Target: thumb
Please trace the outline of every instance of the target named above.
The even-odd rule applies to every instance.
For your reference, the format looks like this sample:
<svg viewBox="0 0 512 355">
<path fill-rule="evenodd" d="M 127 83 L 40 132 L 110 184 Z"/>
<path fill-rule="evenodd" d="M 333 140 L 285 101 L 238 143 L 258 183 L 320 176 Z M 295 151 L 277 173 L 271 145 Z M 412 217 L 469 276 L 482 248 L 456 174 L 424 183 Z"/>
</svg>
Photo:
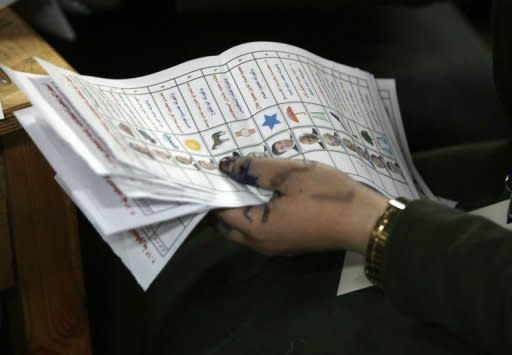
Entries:
<svg viewBox="0 0 512 355">
<path fill-rule="evenodd" d="M 317 162 L 300 160 L 289 160 L 270 158 L 225 157 L 220 162 L 219 166 L 220 170 L 237 182 L 266 189 L 278 190 L 283 193 L 287 193 L 285 183 L 291 175 L 306 172 L 315 168 Z"/>
</svg>

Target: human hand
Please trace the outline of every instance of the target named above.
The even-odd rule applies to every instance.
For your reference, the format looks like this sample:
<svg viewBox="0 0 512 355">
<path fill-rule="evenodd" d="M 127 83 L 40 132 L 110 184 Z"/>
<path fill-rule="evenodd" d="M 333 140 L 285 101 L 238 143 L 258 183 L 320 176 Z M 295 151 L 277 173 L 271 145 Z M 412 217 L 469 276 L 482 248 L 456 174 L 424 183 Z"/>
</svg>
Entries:
<svg viewBox="0 0 512 355">
<path fill-rule="evenodd" d="M 285 254 L 295 254 L 310 251 L 345 249 L 365 254 L 372 228 L 387 206 L 387 198 L 355 181 L 340 171 L 318 162 L 264 158 L 259 159 L 226 157 L 220 163 L 220 169 L 237 182 L 274 190 L 274 195 L 268 203 L 262 205 L 220 210 L 216 213 L 219 219 L 218 228 L 228 239 L 247 245 L 266 255 Z"/>
</svg>

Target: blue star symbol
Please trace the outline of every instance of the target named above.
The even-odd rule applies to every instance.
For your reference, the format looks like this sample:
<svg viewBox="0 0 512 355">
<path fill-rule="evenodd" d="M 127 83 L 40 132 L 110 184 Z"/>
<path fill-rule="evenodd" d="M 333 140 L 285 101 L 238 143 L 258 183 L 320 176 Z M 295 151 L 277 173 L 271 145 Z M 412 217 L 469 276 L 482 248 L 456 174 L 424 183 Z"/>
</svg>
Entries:
<svg viewBox="0 0 512 355">
<path fill-rule="evenodd" d="M 262 126 L 267 126 L 272 130 L 275 125 L 281 123 L 277 118 L 277 114 L 275 113 L 271 115 L 264 115 L 264 120 L 265 120 Z"/>
</svg>

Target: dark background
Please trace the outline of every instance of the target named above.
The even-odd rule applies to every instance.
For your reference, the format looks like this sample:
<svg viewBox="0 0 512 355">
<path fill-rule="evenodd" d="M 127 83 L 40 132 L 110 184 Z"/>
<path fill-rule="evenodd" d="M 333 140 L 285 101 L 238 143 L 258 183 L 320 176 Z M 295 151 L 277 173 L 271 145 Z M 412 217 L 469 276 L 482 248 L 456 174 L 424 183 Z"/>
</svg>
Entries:
<svg viewBox="0 0 512 355">
<path fill-rule="evenodd" d="M 321 6 L 315 10 L 270 8 L 239 11 L 214 11 L 177 13 L 173 1 L 151 1 L 149 6 L 143 6 L 137 1 L 126 1 L 119 10 L 97 13 L 92 16 L 72 16 L 71 21 L 77 32 L 78 38 L 73 44 L 55 40 L 49 40 L 80 73 L 116 78 L 132 77 L 157 71 L 200 56 L 213 55 L 240 43 L 259 40 L 279 41 L 299 46 L 321 56 L 372 72 L 376 77 L 396 77 L 407 135 L 412 151 L 503 137 L 511 130 L 510 122 L 505 119 L 493 88 L 490 55 L 489 1 L 465 1 L 460 14 L 448 6 L 438 5 L 422 8 L 410 8 L 395 6 Z"/>
<path fill-rule="evenodd" d="M 132 77 L 154 72 L 200 56 L 213 55 L 240 43 L 265 40 L 283 42 L 299 46 L 323 57 L 372 72 L 375 76 L 396 78 L 401 109 L 411 150 L 417 152 L 458 144 L 510 137 L 511 127 L 495 93 L 492 75 L 489 1 L 467 1 L 458 7 L 443 5 L 420 7 L 388 6 L 317 6 L 313 9 L 294 9 L 289 7 L 239 10 L 234 8 L 219 10 L 177 12 L 173 1 L 124 1 L 119 9 L 96 12 L 90 16 L 68 16 L 77 33 L 77 41 L 67 42 L 50 37 L 45 37 L 79 73 L 112 78 Z M 393 342 L 401 343 L 401 336 L 395 333 L 396 329 L 415 341 L 415 346 L 404 344 L 402 351 L 436 353 L 439 347 L 450 353 L 450 348 L 470 350 L 436 329 L 418 327 L 394 314 L 378 292 L 373 290 L 344 297 L 342 308 L 332 298 L 305 304 L 308 294 L 299 285 L 308 281 L 317 288 L 310 291 L 312 300 L 320 293 L 335 293 L 316 276 L 323 274 L 336 279 L 339 275 L 340 257 L 330 255 L 321 264 L 307 257 L 291 262 L 273 259 L 267 269 L 275 274 L 260 285 L 276 285 L 264 291 L 280 293 L 279 274 L 291 269 L 306 277 L 289 280 L 284 292 L 303 294 L 304 298 L 282 297 L 271 305 L 261 306 L 264 311 L 284 309 L 294 302 L 304 311 L 299 315 L 312 324 L 323 321 L 337 312 L 333 325 L 349 320 L 353 326 L 361 326 L 358 336 L 346 339 L 332 330 L 327 331 L 333 349 L 341 343 L 347 352 L 376 353 L 379 348 L 394 347 Z M 134 320 L 121 312 L 131 305 L 140 305 L 142 296 L 140 290 L 128 273 L 86 221 L 81 217 L 82 245 L 91 330 L 95 353 L 107 353 L 126 337 L 137 337 L 137 328 L 130 328 L 122 334 L 110 328 Z M 164 324 L 162 329 L 172 331 L 174 335 L 169 341 L 182 344 L 183 353 L 199 353 L 208 348 L 215 338 L 222 336 L 222 329 L 200 329 L 203 323 L 185 317 L 192 309 L 209 310 L 204 300 L 212 300 L 213 305 L 231 302 L 230 319 L 237 322 L 237 311 L 243 312 L 243 302 L 237 303 L 237 295 L 244 295 L 243 283 L 212 299 L 204 285 L 183 282 L 183 286 L 168 297 L 191 297 L 182 309 L 170 311 L 167 315 L 180 319 L 182 329 L 172 324 Z M 369 315 L 359 317 L 361 304 L 368 304 L 373 317 L 384 320 L 395 317 L 397 326 L 386 329 L 365 329 Z M 227 278 L 244 279 L 244 272 L 214 268 L 202 269 L 198 266 L 194 271 L 212 280 Z M 244 266 L 268 262 L 248 251 L 225 245 L 235 256 L 234 261 L 243 270 Z M 186 267 L 187 261 L 200 256 L 189 249 L 177 253 L 171 264 L 177 271 Z M 6 327 L 4 323 L 0 332 L 0 354 L 9 354 Z M 276 323 L 291 332 L 306 332 L 300 325 L 277 319 Z M 169 271 L 159 277 L 156 284 L 175 281 L 180 272 Z M 379 330 L 389 344 L 379 344 L 373 336 Z M 254 333 L 270 337 L 266 330 L 247 328 Z M 194 329 L 199 329 L 194 340 L 187 340 Z M 135 294 L 138 301 L 129 302 L 130 294 Z M 266 320 L 263 316 L 253 323 L 258 325 Z M 187 247 L 197 242 L 199 238 L 192 238 Z M 242 326 L 239 341 L 245 340 Z M 288 350 L 288 343 L 283 346 L 283 353 Z M 296 340 L 297 349 L 302 344 Z"/>
</svg>

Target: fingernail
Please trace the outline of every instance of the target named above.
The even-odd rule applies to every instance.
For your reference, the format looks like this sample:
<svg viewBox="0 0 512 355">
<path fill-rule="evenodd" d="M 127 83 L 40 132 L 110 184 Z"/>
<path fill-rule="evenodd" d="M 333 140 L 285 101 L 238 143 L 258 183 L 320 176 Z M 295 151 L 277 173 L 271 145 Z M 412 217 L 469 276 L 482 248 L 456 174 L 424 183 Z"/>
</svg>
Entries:
<svg viewBox="0 0 512 355">
<path fill-rule="evenodd" d="M 223 172 L 227 174 L 231 174 L 233 170 L 233 168 L 235 164 L 235 159 L 232 157 L 225 157 L 220 161 L 219 165 L 219 169 Z"/>
</svg>

